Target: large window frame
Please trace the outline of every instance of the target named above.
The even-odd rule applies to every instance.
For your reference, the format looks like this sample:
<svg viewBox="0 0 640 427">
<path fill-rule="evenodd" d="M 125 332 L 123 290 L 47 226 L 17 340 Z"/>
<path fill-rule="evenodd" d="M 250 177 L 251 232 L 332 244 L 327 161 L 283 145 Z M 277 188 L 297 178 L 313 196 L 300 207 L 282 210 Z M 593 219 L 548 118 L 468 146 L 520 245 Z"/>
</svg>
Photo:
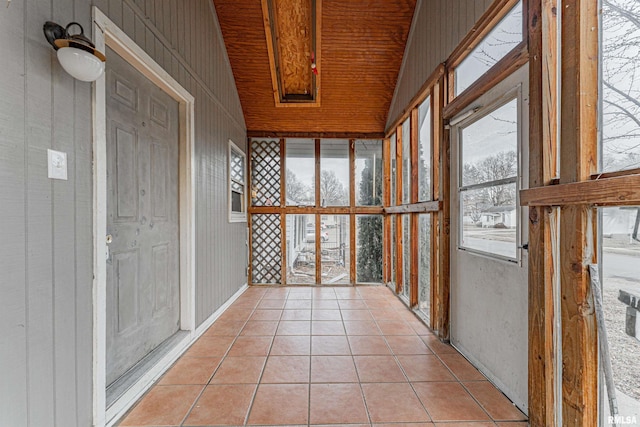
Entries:
<svg viewBox="0 0 640 427">
<path fill-rule="evenodd" d="M 522 217 L 518 194 L 522 186 L 521 180 L 522 172 L 521 160 L 522 156 L 522 110 L 523 96 L 521 87 L 517 86 L 516 88 L 509 90 L 501 97 L 486 107 L 476 110 L 470 110 L 473 114 L 461 120 L 453 126 L 457 132 L 458 160 L 458 184 L 457 189 L 459 196 L 458 240 L 457 245 L 458 249 L 476 253 L 489 257 L 519 263 L 522 257 L 521 249 Z M 516 103 L 517 128 L 516 145 L 516 168 L 515 175 L 498 179 L 488 180 L 476 183 L 466 184 L 463 176 L 464 154 L 464 143 L 463 132 L 467 128 L 490 116 L 496 111 L 515 101 Z M 464 243 L 464 194 L 474 191 L 500 187 L 508 185 L 515 185 L 514 201 L 516 226 L 515 230 L 514 255 L 510 256 L 493 251 L 478 249 Z M 457 118 L 453 118 L 450 123 L 455 123 Z M 467 114 L 463 113 L 463 117 Z"/>
<path fill-rule="evenodd" d="M 271 181 L 275 180 L 274 175 L 279 175 L 280 204 L 253 203 L 249 208 L 249 224 L 253 215 L 275 214 L 280 215 L 280 240 L 278 244 L 281 248 L 280 257 L 282 270 L 281 279 L 278 283 L 258 283 L 262 285 L 310 285 L 310 280 L 297 284 L 287 270 L 290 263 L 288 258 L 293 256 L 288 248 L 289 243 L 286 238 L 287 217 L 291 215 L 311 215 L 314 219 L 315 243 L 306 245 L 311 249 L 315 246 L 315 285 L 334 284 L 323 278 L 323 264 L 328 266 L 326 254 L 339 254 L 341 259 L 349 260 L 347 277 L 339 280 L 341 284 L 361 284 L 357 280 L 357 233 L 356 221 L 358 216 L 367 215 L 384 215 L 383 197 L 378 205 L 362 206 L 357 204 L 356 171 L 356 146 L 358 141 L 374 141 L 382 147 L 382 159 L 378 161 L 385 167 L 387 155 L 385 149 L 389 144 L 383 139 L 360 134 L 338 135 L 334 134 L 328 135 L 318 134 L 317 138 L 304 133 L 303 138 L 309 141 L 310 149 L 314 154 L 314 195 L 313 202 L 306 205 L 293 204 L 286 198 L 287 144 L 288 139 L 300 141 L 300 137 L 293 134 L 290 138 L 283 134 L 279 141 L 280 169 L 270 177 Z M 322 203 L 321 181 L 322 177 L 322 143 L 341 141 L 347 146 L 348 156 L 349 181 L 348 202 L 347 206 L 333 206 Z M 344 217 L 348 218 L 344 228 L 348 236 L 340 239 L 339 248 L 325 247 L 332 242 L 331 237 L 335 232 L 329 219 L 333 217 Z M 253 134 L 249 139 L 249 156 L 257 161 L 262 157 L 253 152 L 254 144 L 271 144 L 271 151 L 275 153 L 275 142 L 272 137 Z M 253 191 L 260 193 L 260 183 L 254 181 L 253 171 L 257 165 L 252 163 L 250 174 Z M 378 178 L 375 182 L 382 186 L 379 194 L 384 194 L 387 184 Z M 383 221 L 382 235 L 376 238 L 383 242 L 387 227 Z M 251 251 L 249 258 L 253 259 L 253 237 L 251 233 L 249 237 Z M 250 270 L 249 275 L 249 284 L 253 284 Z M 305 234 L 312 233 L 312 229 L 305 229 Z M 323 238 L 329 233 L 329 239 Z"/>
<path fill-rule="evenodd" d="M 229 223 L 247 222 L 247 183 L 248 179 L 247 170 L 247 156 L 232 140 L 228 140 L 228 214 Z M 234 160 L 238 159 L 242 164 L 242 172 L 241 176 L 234 174 Z M 234 207 L 234 193 L 240 196 L 240 209 L 235 211 Z"/>
</svg>

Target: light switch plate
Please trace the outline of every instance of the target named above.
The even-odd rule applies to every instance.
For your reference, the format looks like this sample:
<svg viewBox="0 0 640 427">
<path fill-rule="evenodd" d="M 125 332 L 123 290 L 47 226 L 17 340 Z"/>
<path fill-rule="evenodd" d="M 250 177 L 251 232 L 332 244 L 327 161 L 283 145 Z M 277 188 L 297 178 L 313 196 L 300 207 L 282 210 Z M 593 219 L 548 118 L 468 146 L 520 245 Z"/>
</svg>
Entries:
<svg viewBox="0 0 640 427">
<path fill-rule="evenodd" d="M 67 180 L 67 153 L 49 149 L 47 150 L 48 156 L 48 178 L 54 179 Z"/>
</svg>

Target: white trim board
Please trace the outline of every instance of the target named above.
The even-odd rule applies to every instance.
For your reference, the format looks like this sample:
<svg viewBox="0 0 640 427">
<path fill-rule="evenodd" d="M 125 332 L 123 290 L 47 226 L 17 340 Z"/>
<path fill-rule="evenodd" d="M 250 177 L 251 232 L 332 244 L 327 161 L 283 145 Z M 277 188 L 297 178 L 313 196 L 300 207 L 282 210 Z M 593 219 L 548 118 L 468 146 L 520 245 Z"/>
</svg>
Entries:
<svg viewBox="0 0 640 427">
<path fill-rule="evenodd" d="M 187 91 L 101 11 L 95 5 L 92 9 L 94 41 L 98 50 L 104 52 L 108 46 L 179 103 L 180 134 L 179 139 L 179 165 L 180 281 L 180 330 L 189 331 L 188 336 L 107 410 L 106 405 L 106 237 L 107 229 L 106 104 L 106 80 L 104 75 L 93 84 L 93 186 L 94 192 L 93 213 L 94 262 L 93 303 L 94 336 L 93 349 L 94 371 L 93 376 L 94 426 L 103 426 L 128 409 L 150 386 L 153 382 L 196 338 L 195 271 L 195 188 L 193 172 L 195 131 L 194 126 L 194 116 L 195 98 Z"/>
</svg>

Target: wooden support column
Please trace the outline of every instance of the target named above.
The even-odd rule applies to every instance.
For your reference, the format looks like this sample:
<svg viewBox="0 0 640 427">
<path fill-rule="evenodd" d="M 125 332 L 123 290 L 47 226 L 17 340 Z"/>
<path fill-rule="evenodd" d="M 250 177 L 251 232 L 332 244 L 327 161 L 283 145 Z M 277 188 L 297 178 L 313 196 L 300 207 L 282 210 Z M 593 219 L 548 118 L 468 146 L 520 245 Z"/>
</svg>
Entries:
<svg viewBox="0 0 640 427">
<path fill-rule="evenodd" d="M 555 320 L 556 281 L 553 268 L 551 207 L 529 207 L 528 293 L 529 315 L 529 353 L 528 357 L 529 421 L 531 426 L 550 427 L 557 425 L 556 409 L 557 355 Z M 557 0 L 528 0 L 527 26 L 530 60 L 529 158 L 529 189 L 549 185 L 557 173 Z"/>
<path fill-rule="evenodd" d="M 431 157 L 430 161 L 431 167 L 431 188 L 432 200 L 440 200 L 441 195 L 440 188 L 440 170 L 441 146 L 440 142 L 443 128 L 442 117 L 443 83 L 443 79 L 441 77 L 434 87 L 431 96 Z M 443 256 L 440 254 L 439 225 L 439 212 L 431 215 L 431 230 L 430 237 L 431 241 L 430 250 L 430 300 L 429 327 L 435 330 L 434 326 L 438 311 L 438 300 L 436 290 L 439 289 L 438 283 L 439 279 L 439 259 Z"/>
<path fill-rule="evenodd" d="M 451 209 L 450 188 L 450 131 L 445 129 L 442 114 L 445 103 L 445 93 L 452 97 L 452 82 L 441 79 L 439 86 L 434 93 L 434 100 L 437 104 L 436 122 L 434 126 L 434 136 L 438 139 L 434 139 L 434 145 L 438 143 L 440 156 L 439 161 L 438 185 L 443 209 L 438 213 L 437 228 L 439 246 L 438 257 L 438 278 L 435 284 L 432 314 L 433 312 L 432 327 L 438 338 L 444 341 L 449 341 L 450 301 L 450 213 Z"/>
<path fill-rule="evenodd" d="M 396 225 L 396 293 L 399 294 L 402 292 L 403 284 L 403 244 L 403 232 L 402 215 L 395 215 Z M 403 196 L 403 166 L 402 159 L 403 143 L 402 145 L 403 132 L 402 125 L 399 125 L 396 129 L 396 205 L 399 206 L 402 204 Z"/>
<path fill-rule="evenodd" d="M 316 284 L 321 284 L 322 280 L 321 275 L 321 232 L 321 227 L 320 214 L 316 213 L 314 216 L 315 228 L 315 255 L 316 268 L 315 270 Z M 317 208 L 321 206 L 321 155 L 320 139 L 316 139 L 315 142 L 315 207 Z"/>
<path fill-rule="evenodd" d="M 410 280 L 409 305 L 411 309 L 418 305 L 418 296 L 419 242 L 423 237 L 419 235 L 418 228 L 418 213 L 412 213 L 410 217 Z M 419 156 L 419 132 L 418 125 L 419 119 L 418 106 L 411 111 L 410 120 L 410 146 L 411 154 L 410 158 L 411 168 L 411 186 L 410 203 L 414 204 L 418 202 L 418 190 L 419 172 L 418 168 Z"/>
<path fill-rule="evenodd" d="M 598 400 L 598 371 L 596 322 L 589 292 L 590 284 L 588 264 L 595 261 L 594 240 L 594 210 L 588 205 L 562 207 L 560 223 L 560 261 L 562 336 L 562 421 L 565 426 L 597 426 Z M 596 132 L 598 96 L 598 19 L 597 2 L 590 0 L 579 0 L 564 3 L 562 11 L 561 84 L 561 151 L 560 184 L 590 180 L 590 174 L 597 172 L 597 136 Z"/>
<path fill-rule="evenodd" d="M 391 264 L 392 260 L 391 253 L 391 224 L 392 216 L 384 214 L 383 232 L 384 234 L 383 243 L 383 282 L 386 286 L 391 280 Z M 391 182 L 391 170 L 390 147 L 390 141 L 388 137 L 383 140 L 383 205 L 385 208 L 389 207 L 391 203 L 390 196 L 391 190 L 390 186 Z"/>
<path fill-rule="evenodd" d="M 286 208 L 286 143 L 284 138 L 280 138 L 280 160 L 281 164 L 280 183 L 280 208 Z M 281 246 L 282 254 L 281 263 L 282 261 L 281 270 L 281 285 L 287 285 L 287 270 L 286 224 L 286 213 L 282 212 L 280 215 L 281 223 Z"/>
<path fill-rule="evenodd" d="M 352 213 L 350 215 L 350 244 L 349 248 L 350 252 L 350 282 L 355 285 L 357 277 L 356 250 L 356 215 Z M 351 139 L 349 142 L 349 175 L 350 183 L 349 187 L 350 189 L 349 193 L 350 207 L 355 207 L 356 203 L 355 175 L 356 171 L 355 166 L 355 140 Z"/>
</svg>

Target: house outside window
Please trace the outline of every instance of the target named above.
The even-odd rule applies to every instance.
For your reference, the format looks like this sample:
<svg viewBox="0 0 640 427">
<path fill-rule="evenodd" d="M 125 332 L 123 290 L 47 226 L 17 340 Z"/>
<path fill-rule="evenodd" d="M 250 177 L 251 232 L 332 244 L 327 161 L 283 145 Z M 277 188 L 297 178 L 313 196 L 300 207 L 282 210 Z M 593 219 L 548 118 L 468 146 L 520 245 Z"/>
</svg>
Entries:
<svg viewBox="0 0 640 427">
<path fill-rule="evenodd" d="M 246 203 L 246 156 L 239 147 L 229 140 L 229 222 L 246 222 L 247 218 Z"/>
</svg>

